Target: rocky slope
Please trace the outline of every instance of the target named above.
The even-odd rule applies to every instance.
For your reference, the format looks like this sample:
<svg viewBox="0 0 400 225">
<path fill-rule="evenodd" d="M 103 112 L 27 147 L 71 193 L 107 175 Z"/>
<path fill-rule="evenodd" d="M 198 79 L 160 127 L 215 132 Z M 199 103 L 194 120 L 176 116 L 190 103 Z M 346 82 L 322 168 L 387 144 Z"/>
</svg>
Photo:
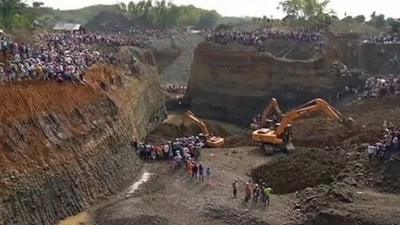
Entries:
<svg viewBox="0 0 400 225">
<path fill-rule="evenodd" d="M 0 172 L 0 225 L 18 224 L 22 225 L 35 224 L 53 225 L 63 218 L 78 213 L 97 200 L 117 191 L 136 176 L 142 166 L 129 144 L 132 136 L 142 137 L 165 118 L 165 108 L 158 75 L 151 72 L 156 70 L 149 64 L 141 64 L 141 73 L 130 76 L 123 75 L 119 70 L 100 66 L 93 68 L 88 74 L 89 85 L 75 85 L 71 83 L 39 82 L 26 82 L 0 87 L 1 100 L 0 105 Z"/>
<path fill-rule="evenodd" d="M 179 84 L 186 85 L 189 79 L 190 73 L 190 66 L 193 59 L 194 51 L 198 44 L 204 40 L 203 34 L 186 34 L 179 34 L 167 39 L 155 40 L 152 41 L 152 48 L 155 55 L 163 83 L 175 83 Z"/>
<path fill-rule="evenodd" d="M 258 114 L 271 98 L 276 97 L 286 107 L 295 106 L 316 97 L 329 98 L 335 94 L 340 85 L 340 79 L 334 75 L 329 74 L 331 59 L 325 56 L 304 60 L 296 60 L 277 58 L 265 53 L 260 53 L 255 49 L 247 47 L 228 45 L 218 45 L 211 43 L 202 43 L 197 47 L 193 61 L 186 99 L 191 105 L 194 112 L 202 116 L 239 123 L 248 123 L 253 115 Z"/>
<path fill-rule="evenodd" d="M 367 43 L 359 46 L 358 52 L 359 62 L 359 66 L 369 73 L 380 74 L 396 74 L 400 73 L 400 53 L 399 55 L 400 48 L 400 44 L 371 44 Z"/>
</svg>

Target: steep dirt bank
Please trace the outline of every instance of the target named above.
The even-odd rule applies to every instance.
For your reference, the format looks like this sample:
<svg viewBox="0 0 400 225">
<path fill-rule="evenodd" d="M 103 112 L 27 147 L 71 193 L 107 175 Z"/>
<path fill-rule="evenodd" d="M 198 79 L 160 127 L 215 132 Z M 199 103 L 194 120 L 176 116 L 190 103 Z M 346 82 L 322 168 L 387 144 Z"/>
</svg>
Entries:
<svg viewBox="0 0 400 225">
<path fill-rule="evenodd" d="M 296 106 L 317 96 L 327 98 L 333 96 L 340 85 L 340 78 L 329 74 L 329 65 L 332 60 L 328 57 L 322 57 L 314 59 L 302 60 L 279 59 L 265 53 L 260 55 L 255 49 L 238 46 L 228 45 L 223 46 L 210 43 L 201 43 L 196 49 L 191 71 L 191 75 L 187 92 L 185 98 L 191 105 L 194 112 L 202 116 L 239 123 L 248 123 L 254 115 L 258 114 L 273 95 L 286 107 Z"/>
<path fill-rule="evenodd" d="M 368 73 L 375 74 L 398 74 L 400 71 L 400 56 L 399 54 L 400 44 L 388 44 L 366 43 L 362 43 L 362 35 L 359 33 L 336 33 L 338 34 L 328 33 L 327 35 L 329 40 L 328 43 L 331 48 L 335 49 L 336 54 L 345 65 L 349 68 L 358 68 L 363 70 Z"/>
<path fill-rule="evenodd" d="M 165 119 L 165 107 L 159 77 L 152 66 L 138 65 L 146 67 L 141 69 L 141 73 L 128 76 L 122 74 L 119 70 L 100 66 L 91 69 L 88 73 L 88 85 L 75 85 L 71 83 L 39 82 L 26 82 L 0 87 L 0 118 L 1 122 L 0 127 L 0 200 L 1 204 L 0 215 L 0 224 L 35 224 L 54 225 L 59 220 L 82 211 L 97 200 L 116 192 L 140 172 L 141 164 L 129 144 L 132 136 L 142 137 Z"/>
<path fill-rule="evenodd" d="M 366 43 L 359 46 L 358 52 L 360 68 L 362 68 L 366 71 L 370 73 L 381 74 L 396 74 L 400 73 L 400 53 L 399 55 L 400 45 L 398 44 L 372 44 Z"/>
<path fill-rule="evenodd" d="M 191 34 L 185 33 L 183 34 L 177 34 L 172 37 L 167 39 L 155 40 L 152 41 L 152 50 L 156 58 L 159 69 L 163 83 L 173 83 L 177 84 L 186 85 L 189 79 L 190 73 L 190 66 L 192 62 L 193 58 L 194 50 L 200 42 L 204 40 L 203 34 Z"/>
</svg>

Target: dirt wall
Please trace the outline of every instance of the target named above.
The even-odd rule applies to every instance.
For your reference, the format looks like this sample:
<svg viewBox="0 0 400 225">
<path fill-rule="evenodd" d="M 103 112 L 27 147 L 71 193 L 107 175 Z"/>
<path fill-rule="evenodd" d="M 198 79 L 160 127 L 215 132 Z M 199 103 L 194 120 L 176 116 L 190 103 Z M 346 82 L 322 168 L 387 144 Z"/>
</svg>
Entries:
<svg viewBox="0 0 400 225">
<path fill-rule="evenodd" d="M 253 49 L 247 49 L 233 50 L 226 46 L 203 43 L 197 47 L 191 69 L 191 75 L 185 99 L 190 103 L 194 112 L 200 116 L 246 124 L 250 121 L 251 117 L 259 113 L 272 97 L 276 97 L 285 107 L 292 107 L 316 97 L 328 98 L 335 94 L 337 77 L 328 74 L 330 61 L 325 57 L 307 60 L 282 60 L 267 54 L 261 54 Z"/>
<path fill-rule="evenodd" d="M 372 44 L 366 43 L 359 46 L 359 61 L 360 67 L 364 69 L 367 73 L 382 74 L 396 74 L 400 73 L 400 44 Z"/>
<path fill-rule="evenodd" d="M 71 83 L 39 82 L 24 82 L 0 87 L 0 194 L 0 224 L 8 225 L 12 224 L 27 225 L 35 224 L 52 225 L 61 219 L 80 212 L 96 201 L 118 191 L 138 174 L 142 165 L 129 143 L 132 136 L 142 137 L 160 123 L 165 117 L 165 104 L 157 73 L 152 74 L 153 67 L 148 66 L 145 73 L 128 76 L 120 73 L 117 69 L 98 66 L 88 72 L 88 85 L 75 85 Z"/>
</svg>

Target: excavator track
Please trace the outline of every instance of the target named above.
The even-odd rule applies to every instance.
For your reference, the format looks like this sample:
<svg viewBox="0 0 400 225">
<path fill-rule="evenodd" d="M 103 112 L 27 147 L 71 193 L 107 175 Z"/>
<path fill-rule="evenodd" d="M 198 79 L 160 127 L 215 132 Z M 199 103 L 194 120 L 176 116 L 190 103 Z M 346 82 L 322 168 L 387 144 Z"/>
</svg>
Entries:
<svg viewBox="0 0 400 225">
<path fill-rule="evenodd" d="M 293 143 L 291 142 L 287 142 L 289 143 L 286 143 L 285 147 L 287 154 L 291 154 L 295 152 L 295 147 Z"/>
<path fill-rule="evenodd" d="M 267 156 L 270 156 L 274 154 L 275 152 L 275 147 L 272 145 L 263 143 L 265 144 L 262 145 L 262 149 Z"/>
</svg>

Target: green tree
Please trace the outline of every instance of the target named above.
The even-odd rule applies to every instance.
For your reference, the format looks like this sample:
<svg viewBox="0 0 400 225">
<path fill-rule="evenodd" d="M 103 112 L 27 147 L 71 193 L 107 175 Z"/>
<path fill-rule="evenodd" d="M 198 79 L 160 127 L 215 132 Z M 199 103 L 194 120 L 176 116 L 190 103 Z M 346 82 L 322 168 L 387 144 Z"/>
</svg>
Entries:
<svg viewBox="0 0 400 225">
<path fill-rule="evenodd" d="M 128 9 L 126 4 L 122 2 L 118 4 L 119 8 L 123 11 L 127 11 Z"/>
<path fill-rule="evenodd" d="M 36 1 L 32 3 L 32 7 L 35 8 L 39 8 L 43 6 L 45 4 L 42 2 L 38 2 Z"/>
<path fill-rule="evenodd" d="M 18 15 L 22 16 L 23 12 L 26 7 L 25 3 L 21 2 L 21 0 L 0 0 L 0 22 L 6 29 L 10 29 L 17 18 L 17 14 Z"/>
<path fill-rule="evenodd" d="M 359 15 L 355 17 L 354 16 L 354 20 L 360 23 L 364 23 L 366 19 L 364 15 Z"/>
<path fill-rule="evenodd" d="M 210 11 L 201 15 L 199 19 L 198 26 L 198 27 L 203 28 L 210 28 L 214 27 L 217 23 L 219 19 L 219 16 L 217 12 L 215 11 Z"/>
<path fill-rule="evenodd" d="M 385 16 L 382 14 L 376 15 L 376 12 L 373 12 L 370 17 L 371 17 L 369 23 L 370 24 L 380 29 L 385 27 L 386 23 Z"/>
<path fill-rule="evenodd" d="M 400 20 L 392 18 L 388 18 L 387 21 L 388 25 L 391 27 L 391 31 L 394 33 L 400 33 Z"/>
<path fill-rule="evenodd" d="M 129 11 L 132 15 L 136 15 L 138 14 L 138 10 L 136 4 L 132 1 L 131 0 L 128 4 L 128 9 L 127 7 L 128 13 Z"/>
<path fill-rule="evenodd" d="M 331 12 L 327 12 L 327 5 L 329 4 L 329 0 L 325 0 L 321 1 L 317 0 L 282 0 L 279 4 L 279 8 L 280 8 L 287 14 L 287 18 L 293 18 L 307 20 L 313 20 L 323 18 L 327 15 L 331 14 Z"/>
<path fill-rule="evenodd" d="M 205 10 L 197 8 L 192 5 L 186 6 L 178 6 L 174 4 L 170 1 L 168 2 L 165 0 L 156 1 L 146 0 L 141 0 L 135 4 L 132 0 L 127 6 L 127 10 L 133 18 L 134 20 L 138 21 L 143 25 L 159 27 L 164 27 L 162 28 L 177 26 L 191 26 L 212 27 L 218 22 L 221 17 L 217 12 Z"/>
</svg>

